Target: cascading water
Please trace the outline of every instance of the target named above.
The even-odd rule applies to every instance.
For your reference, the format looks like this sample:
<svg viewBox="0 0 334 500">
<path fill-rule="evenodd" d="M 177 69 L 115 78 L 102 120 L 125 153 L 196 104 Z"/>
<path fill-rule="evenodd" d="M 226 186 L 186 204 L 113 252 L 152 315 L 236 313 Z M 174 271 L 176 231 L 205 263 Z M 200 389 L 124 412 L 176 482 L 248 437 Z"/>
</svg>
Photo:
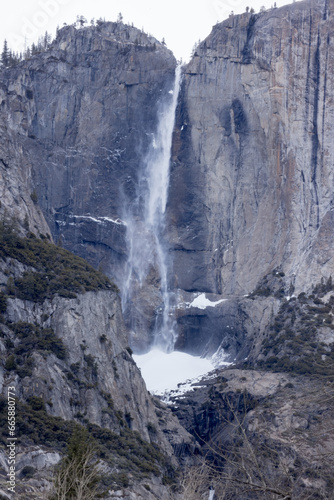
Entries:
<svg viewBox="0 0 334 500">
<path fill-rule="evenodd" d="M 147 285 L 148 275 L 154 275 L 151 279 L 158 283 L 161 296 L 159 310 L 156 318 L 154 330 L 154 345 L 168 352 L 172 351 L 175 341 L 175 331 L 172 320 L 169 315 L 170 307 L 170 294 L 168 290 L 168 283 L 166 250 L 163 240 L 164 223 L 169 181 L 169 170 L 173 130 L 181 76 L 181 66 L 177 65 L 175 74 L 174 87 L 171 91 L 159 114 L 157 132 L 153 135 L 150 148 L 144 160 L 140 173 L 135 200 L 127 206 L 127 211 L 124 217 L 127 225 L 128 257 L 126 275 L 122 297 L 123 309 L 127 308 L 132 300 L 135 293 L 140 294 L 143 287 Z"/>
</svg>

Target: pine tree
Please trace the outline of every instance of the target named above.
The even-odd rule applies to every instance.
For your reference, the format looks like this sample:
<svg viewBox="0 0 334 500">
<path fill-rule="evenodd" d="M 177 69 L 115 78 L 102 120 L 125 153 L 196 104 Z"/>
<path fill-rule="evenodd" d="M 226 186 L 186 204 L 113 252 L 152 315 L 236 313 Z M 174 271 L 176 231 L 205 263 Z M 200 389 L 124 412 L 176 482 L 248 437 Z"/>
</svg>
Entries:
<svg viewBox="0 0 334 500">
<path fill-rule="evenodd" d="M 31 47 L 31 55 L 36 55 L 38 53 L 38 49 L 35 43 L 33 43 Z"/>
<path fill-rule="evenodd" d="M 10 52 L 8 48 L 7 40 L 5 39 L 2 53 L 1 54 L 1 62 L 2 66 L 7 67 L 8 67 L 10 60 Z"/>
<path fill-rule="evenodd" d="M 87 23 L 87 19 L 83 16 L 81 15 L 79 16 L 78 14 L 76 21 L 78 25 L 79 23 L 81 28 L 82 27 Z"/>
<path fill-rule="evenodd" d="M 7 66 L 12 67 L 16 65 L 20 60 L 19 55 L 11 50 L 9 50 L 8 57 L 8 62 Z"/>
<path fill-rule="evenodd" d="M 51 34 L 49 34 L 46 30 L 44 37 L 44 49 L 47 50 L 51 43 L 52 38 Z"/>
</svg>

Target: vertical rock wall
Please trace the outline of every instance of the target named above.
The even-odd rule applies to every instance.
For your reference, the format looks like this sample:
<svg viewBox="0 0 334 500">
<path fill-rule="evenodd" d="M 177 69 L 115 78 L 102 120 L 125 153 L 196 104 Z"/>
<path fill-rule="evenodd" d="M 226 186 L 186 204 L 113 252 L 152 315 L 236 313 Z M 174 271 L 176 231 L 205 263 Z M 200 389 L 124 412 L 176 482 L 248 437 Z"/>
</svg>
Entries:
<svg viewBox="0 0 334 500">
<path fill-rule="evenodd" d="M 299 292 L 312 284 L 333 273 L 333 193 L 334 189 L 333 150 L 334 112 L 333 108 L 334 62 L 333 49 L 334 3 L 325 1 L 310 2 L 306 1 L 254 15 L 249 13 L 231 17 L 214 27 L 212 32 L 200 45 L 185 71 L 175 133 L 169 204 L 170 237 L 174 256 L 174 286 L 190 291 L 203 291 L 233 296 L 251 292 L 262 277 L 280 266 Z"/>
<path fill-rule="evenodd" d="M 16 165 L 23 164 L 19 174 L 29 171 L 31 191 L 35 191 L 41 208 L 56 242 L 60 240 L 64 247 L 89 260 L 96 267 L 100 266 L 121 285 L 123 277 L 122 266 L 128 257 L 125 239 L 126 228 L 122 220 L 127 204 L 135 197 L 139 165 L 156 128 L 159 101 L 172 87 L 176 62 L 171 52 L 154 38 L 133 27 L 118 23 L 102 23 L 98 26 L 76 30 L 72 25 L 60 30 L 50 49 L 4 72 L 2 76 L 1 103 L 3 114 L 8 116 L 4 134 L 18 137 L 11 156 Z M 16 203 L 22 202 L 17 194 Z"/>
</svg>

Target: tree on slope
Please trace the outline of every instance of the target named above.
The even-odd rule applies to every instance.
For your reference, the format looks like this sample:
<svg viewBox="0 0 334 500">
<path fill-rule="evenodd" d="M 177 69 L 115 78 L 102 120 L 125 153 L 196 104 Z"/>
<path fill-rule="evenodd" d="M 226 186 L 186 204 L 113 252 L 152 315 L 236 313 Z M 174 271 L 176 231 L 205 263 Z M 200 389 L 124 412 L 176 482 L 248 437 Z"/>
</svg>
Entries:
<svg viewBox="0 0 334 500">
<path fill-rule="evenodd" d="M 2 66 L 7 67 L 8 67 L 10 60 L 10 52 L 8 48 L 7 40 L 5 39 L 3 47 L 3 50 L 1 54 L 1 62 Z"/>
<path fill-rule="evenodd" d="M 86 429 L 78 427 L 75 431 L 68 445 L 67 454 L 62 460 L 58 468 L 54 481 L 54 490 L 49 500 L 95 500 L 98 496 L 97 492 L 99 479 L 98 465 L 98 461 L 95 457 L 96 455 L 96 448 L 92 439 L 89 435 Z"/>
</svg>

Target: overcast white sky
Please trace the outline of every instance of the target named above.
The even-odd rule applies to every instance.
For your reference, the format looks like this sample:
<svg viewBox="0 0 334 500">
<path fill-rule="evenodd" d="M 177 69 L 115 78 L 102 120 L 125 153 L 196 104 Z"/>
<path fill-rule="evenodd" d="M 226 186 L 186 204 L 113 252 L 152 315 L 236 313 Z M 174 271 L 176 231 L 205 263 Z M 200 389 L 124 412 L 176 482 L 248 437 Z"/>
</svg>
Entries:
<svg viewBox="0 0 334 500">
<path fill-rule="evenodd" d="M 119 11 L 123 14 L 124 22 L 133 22 L 135 26 L 153 35 L 160 41 L 164 37 L 167 45 L 174 53 L 178 59 L 188 60 L 193 46 L 198 40 L 202 40 L 208 36 L 213 25 L 217 22 L 226 19 L 232 10 L 237 14 L 245 11 L 246 6 L 253 7 L 257 13 L 262 5 L 268 8 L 272 6 L 275 0 L 168 0 L 161 1 L 156 0 L 13 0 L 4 2 L 1 7 L 0 34 L 1 50 L 4 39 L 8 39 L 9 47 L 15 50 L 22 50 L 24 46 L 24 40 L 29 45 L 36 41 L 39 35 L 45 33 L 46 30 L 54 35 L 58 24 L 61 28 L 65 22 L 70 24 L 75 21 L 78 14 L 86 17 L 88 21 L 101 17 L 111 21 L 116 21 Z M 276 0 L 278 7 L 291 2 L 288 0 Z"/>
</svg>

